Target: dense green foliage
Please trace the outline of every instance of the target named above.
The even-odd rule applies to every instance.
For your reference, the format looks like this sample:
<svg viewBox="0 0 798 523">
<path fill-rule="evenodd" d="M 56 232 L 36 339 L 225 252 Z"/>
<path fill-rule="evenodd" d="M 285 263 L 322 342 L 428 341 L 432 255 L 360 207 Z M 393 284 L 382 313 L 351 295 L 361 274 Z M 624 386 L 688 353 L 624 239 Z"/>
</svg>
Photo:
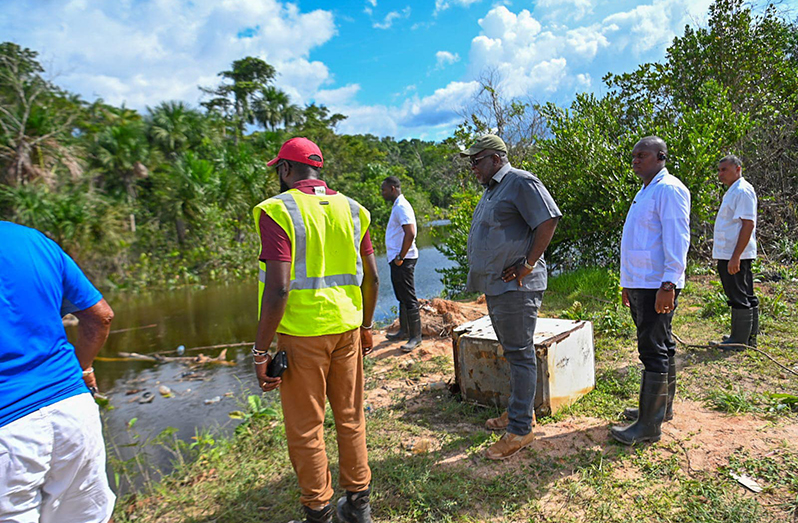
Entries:
<svg viewBox="0 0 798 523">
<path fill-rule="evenodd" d="M 378 194 L 384 176 L 399 176 L 421 222 L 433 217 L 449 217 L 454 222 L 442 251 L 459 265 L 442 273 L 448 295 L 463 293 L 467 271 L 466 239 L 479 188 L 456 152 L 485 131 L 497 132 L 508 142 L 511 162 L 540 176 L 564 212 L 548 256 L 562 268 L 616 264 L 622 226 L 629 203 L 641 184 L 630 168 L 630 152 L 638 138 L 656 133 L 669 143 L 668 169 L 685 183 L 692 193 L 692 257 L 703 258 L 709 255 L 714 216 L 724 189 L 716 178 L 717 161 L 732 152 L 744 160 L 744 175 L 757 188 L 760 203 L 759 250 L 777 262 L 798 262 L 798 91 L 798 29 L 772 6 L 757 14 L 740 0 L 717 0 L 711 5 L 707 27 L 686 27 L 683 36 L 675 38 L 662 62 L 641 64 L 634 72 L 605 76 L 606 94 L 578 94 L 569 108 L 502 97 L 500 79 L 486 74 L 461 126 L 443 143 L 335 133 L 336 125 L 346 117 L 314 104 L 300 108 L 274 86 L 275 68 L 251 56 L 233 62 L 230 70 L 221 72 L 219 86 L 201 88 L 207 97 L 199 111 L 180 102 L 164 102 L 142 114 L 98 101 L 90 104 L 46 81 L 35 52 L 12 43 L 0 44 L 0 217 L 39 228 L 62 244 L 101 285 L 131 287 L 163 283 L 174 284 L 250 275 L 257 244 L 249 212 L 254 204 L 279 191 L 275 173 L 264 165 L 289 136 L 307 136 L 319 144 L 325 156 L 324 177 L 332 187 L 358 199 L 373 212 L 372 237 L 379 248 L 390 209 Z"/>
<path fill-rule="evenodd" d="M 385 176 L 397 175 L 421 222 L 439 214 L 459 185 L 447 179 L 458 174 L 449 161 L 454 144 L 336 134 L 335 127 L 345 117 L 318 106 L 297 107 L 271 83 L 277 71 L 260 59 L 249 57 L 233 62 L 231 70 L 220 72 L 220 86 L 201 88 L 207 97 L 200 110 L 179 102 L 166 101 L 142 113 L 123 107 L 113 107 L 100 101 L 89 104 L 45 80 L 35 52 L 12 43 L 0 44 L 0 218 L 37 228 L 59 242 L 100 286 L 128 288 L 157 285 L 172 285 L 252 275 L 258 244 L 250 212 L 254 205 L 280 190 L 275 173 L 265 163 L 277 154 L 281 142 L 293 136 L 306 136 L 320 144 L 326 160 L 323 176 L 331 187 L 359 200 L 372 211 L 374 244 L 378 249 L 391 207 L 380 198 L 379 187 Z"/>
<path fill-rule="evenodd" d="M 539 148 L 531 167 L 551 189 L 564 215 L 552 245 L 555 257 L 566 266 L 615 261 L 623 222 L 629 202 L 641 184 L 630 170 L 630 152 L 637 139 L 654 133 L 665 139 L 669 147 L 668 169 L 685 183 L 692 195 L 692 255 L 707 256 L 714 217 L 724 189 L 717 181 L 717 161 L 728 153 L 736 154 L 744 160 L 744 176 L 757 188 L 760 202 L 759 240 L 764 252 L 775 254 L 776 246 L 785 236 L 795 243 L 794 229 L 798 222 L 798 122 L 795 117 L 798 106 L 798 29 L 782 20 L 772 5 L 757 17 L 739 0 L 717 0 L 711 7 L 707 28 L 686 27 L 684 36 L 675 38 L 662 63 L 647 63 L 630 73 L 604 77 L 610 92 L 603 96 L 579 95 L 568 110 L 547 104 L 539 108 L 548 123 L 551 136 L 537 143 Z"/>
<path fill-rule="evenodd" d="M 561 269 L 617 264 L 623 223 L 631 201 L 641 184 L 631 169 L 631 149 L 640 138 L 653 134 L 662 137 L 669 146 L 668 170 L 683 181 L 692 195 L 691 228 L 691 258 L 706 258 L 710 255 L 714 218 L 725 188 L 717 180 L 717 160 L 731 153 L 744 159 L 744 175 L 757 189 L 759 200 L 758 239 L 761 253 L 778 262 L 798 262 L 798 118 L 798 27 L 785 21 L 773 5 L 758 16 L 740 0 L 718 0 L 710 7 L 708 27 L 686 27 L 684 36 L 675 38 L 662 63 L 645 63 L 632 72 L 604 77 L 608 89 L 606 95 L 578 94 L 568 109 L 549 103 L 532 105 L 520 100 L 504 100 L 490 77 L 483 79 L 483 88 L 473 105 L 472 112 L 454 136 L 464 145 L 475 135 L 491 130 L 500 134 L 509 145 L 511 162 L 536 174 L 550 190 L 563 214 L 547 256 Z M 447 293 L 454 295 L 463 292 L 467 271 L 462 267 L 447 270 L 444 275 Z M 452 259 L 463 265 L 466 255 L 465 238 L 453 233 L 444 252 Z M 468 216 L 476 202 L 465 197 L 459 207 L 450 211 L 454 220 Z"/>
</svg>

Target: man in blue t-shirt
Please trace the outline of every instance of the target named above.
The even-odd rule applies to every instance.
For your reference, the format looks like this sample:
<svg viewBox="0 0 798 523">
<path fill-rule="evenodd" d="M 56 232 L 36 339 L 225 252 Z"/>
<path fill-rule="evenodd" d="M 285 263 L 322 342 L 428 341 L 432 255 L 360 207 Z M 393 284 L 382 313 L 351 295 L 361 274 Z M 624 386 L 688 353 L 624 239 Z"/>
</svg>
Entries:
<svg viewBox="0 0 798 523">
<path fill-rule="evenodd" d="M 0 521 L 63 522 L 68 521 L 106 523 L 111 517 L 115 498 L 108 485 L 105 469 L 105 451 L 98 410 L 90 392 L 97 391 L 92 362 L 107 338 L 113 316 L 111 308 L 70 257 L 54 242 L 35 230 L 0 220 L 0 384 Z M 68 342 L 61 317 L 69 311 L 79 318 L 78 337 L 74 346 Z"/>
</svg>

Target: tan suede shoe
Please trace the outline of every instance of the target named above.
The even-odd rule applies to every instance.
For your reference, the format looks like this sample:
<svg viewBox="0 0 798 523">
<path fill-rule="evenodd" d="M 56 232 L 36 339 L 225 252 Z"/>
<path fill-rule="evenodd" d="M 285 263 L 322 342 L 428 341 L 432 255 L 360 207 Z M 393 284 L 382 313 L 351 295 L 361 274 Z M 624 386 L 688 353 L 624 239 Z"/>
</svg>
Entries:
<svg viewBox="0 0 798 523">
<path fill-rule="evenodd" d="M 501 460 L 506 459 L 512 456 L 522 449 L 530 445 L 535 439 L 534 433 L 531 430 L 530 433 L 522 436 L 509 433 L 505 433 L 501 439 L 485 451 L 485 458 L 493 460 Z"/>
<path fill-rule="evenodd" d="M 495 418 L 491 418 L 487 420 L 485 425 L 487 429 L 495 431 L 504 430 L 508 427 L 509 423 L 508 412 L 504 411 L 500 417 Z M 532 426 L 536 426 L 536 416 L 533 410 Z"/>
</svg>

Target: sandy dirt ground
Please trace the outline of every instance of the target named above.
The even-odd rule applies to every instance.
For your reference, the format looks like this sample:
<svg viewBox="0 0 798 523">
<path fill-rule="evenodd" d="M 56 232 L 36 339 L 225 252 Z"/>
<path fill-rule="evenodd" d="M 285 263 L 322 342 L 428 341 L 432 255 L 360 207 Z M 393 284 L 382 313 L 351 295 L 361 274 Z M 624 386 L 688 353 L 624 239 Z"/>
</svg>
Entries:
<svg viewBox="0 0 798 523">
<path fill-rule="evenodd" d="M 730 455 L 743 449 L 759 457 L 771 455 L 783 449 L 798 450 L 798 425 L 787 419 L 775 423 L 753 415 L 732 415 L 708 409 L 694 401 L 682 400 L 677 396 L 674 407 L 675 419 L 663 425 L 663 436 L 658 446 L 666 459 L 677 453 L 681 469 L 688 474 L 713 470 L 728 464 Z M 367 404 L 374 408 L 388 408 L 399 398 L 412 398 L 413 402 L 434 401 L 434 396 L 417 394 L 424 390 L 441 390 L 444 394 L 454 379 L 453 373 L 431 373 L 412 380 L 406 378 L 386 379 L 397 364 L 401 368 L 439 356 L 452 358 L 451 328 L 487 314 L 485 302 L 459 303 L 436 299 L 424 303 L 422 307 L 422 321 L 424 325 L 424 340 L 421 346 L 408 355 L 399 350 L 403 342 L 386 341 L 385 334 L 398 328 L 398 322 L 374 335 L 375 349 L 371 357 L 376 361 L 370 378 L 379 380 L 378 386 L 367 392 Z M 574 417 L 560 422 L 536 425 L 534 431 L 538 437 L 530 448 L 533 452 L 522 452 L 513 458 L 497 464 L 475 459 L 464 451 L 443 457 L 438 465 L 445 466 L 470 459 L 475 467 L 481 468 L 486 477 L 503 474 L 521 467 L 541 454 L 551 457 L 564 457 L 585 449 L 606 447 L 610 439 L 607 420 L 588 417 Z M 440 449 L 439 442 L 416 440 L 405 442 L 407 447 L 426 452 Z"/>
</svg>

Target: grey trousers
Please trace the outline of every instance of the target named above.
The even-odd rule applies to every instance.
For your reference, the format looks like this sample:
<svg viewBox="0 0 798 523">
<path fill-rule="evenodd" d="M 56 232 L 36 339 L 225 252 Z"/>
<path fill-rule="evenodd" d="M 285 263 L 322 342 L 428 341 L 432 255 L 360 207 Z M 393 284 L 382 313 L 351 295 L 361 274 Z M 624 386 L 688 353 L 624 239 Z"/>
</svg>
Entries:
<svg viewBox="0 0 798 523">
<path fill-rule="evenodd" d="M 488 309 L 493 327 L 504 350 L 504 355 L 510 365 L 511 375 L 511 393 L 508 406 L 509 424 L 506 432 L 518 435 L 525 435 L 531 432 L 537 382 L 537 363 L 533 339 L 537 318 L 538 310 L 542 302 L 543 291 L 512 291 L 499 295 L 486 297 Z"/>
</svg>

